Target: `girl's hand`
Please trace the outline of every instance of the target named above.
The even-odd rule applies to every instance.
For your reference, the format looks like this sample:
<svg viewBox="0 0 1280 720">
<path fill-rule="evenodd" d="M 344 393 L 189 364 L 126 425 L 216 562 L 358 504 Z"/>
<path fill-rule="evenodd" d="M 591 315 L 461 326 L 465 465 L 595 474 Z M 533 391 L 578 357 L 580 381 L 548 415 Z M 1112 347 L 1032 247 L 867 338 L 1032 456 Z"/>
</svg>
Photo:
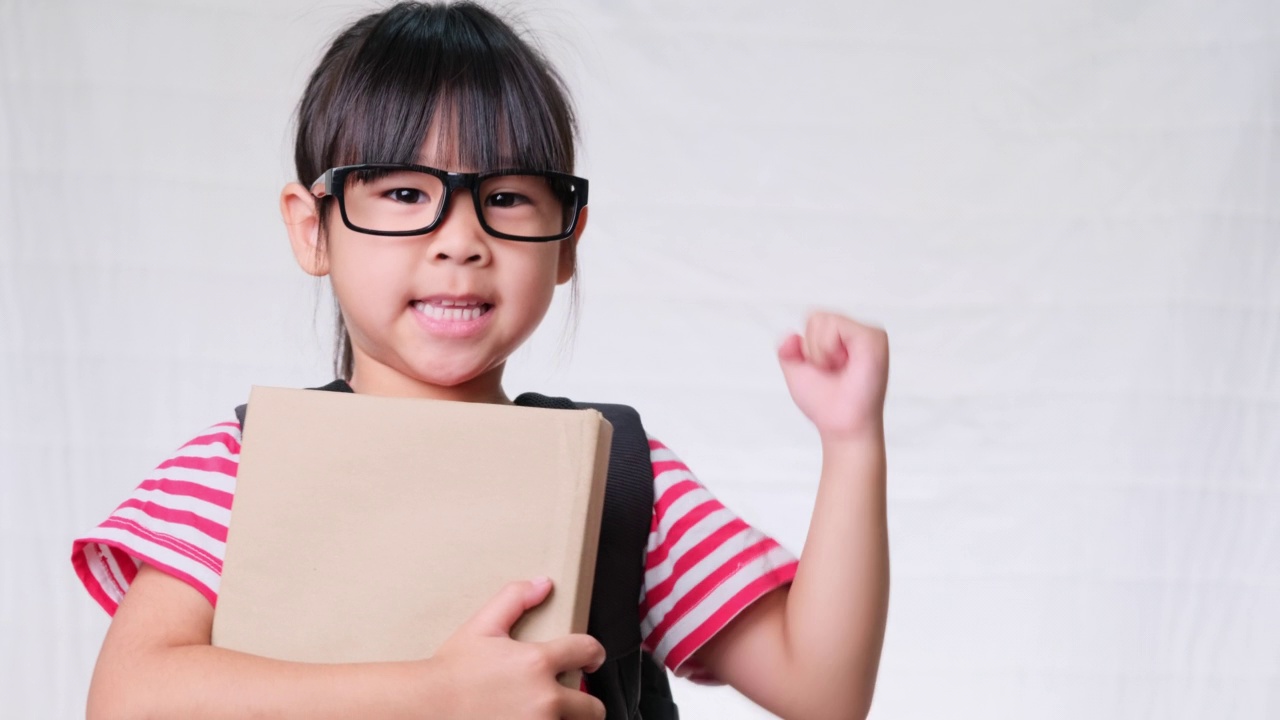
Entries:
<svg viewBox="0 0 1280 720">
<path fill-rule="evenodd" d="M 558 673 L 581 669 L 590 673 L 605 661 L 605 651 L 598 641 L 588 635 L 572 635 L 542 643 L 519 642 L 510 637 L 510 629 L 526 611 L 540 604 L 549 594 L 551 582 L 544 580 L 512 583 L 507 586 L 448 640 L 428 662 L 444 673 L 450 689 L 446 712 L 440 715 L 452 718 L 515 718 L 535 720 L 602 720 L 605 716 L 604 706 L 597 698 L 575 689 L 567 688 L 557 682 Z"/>
<path fill-rule="evenodd" d="M 809 317 L 804 335 L 792 334 L 784 340 L 778 350 L 778 356 L 788 388 L 796 405 L 815 425 L 824 441 L 856 440 L 883 431 L 883 410 L 888 374 L 888 338 L 882 329 L 864 325 L 844 316 L 825 312 L 815 312 Z"/>
</svg>

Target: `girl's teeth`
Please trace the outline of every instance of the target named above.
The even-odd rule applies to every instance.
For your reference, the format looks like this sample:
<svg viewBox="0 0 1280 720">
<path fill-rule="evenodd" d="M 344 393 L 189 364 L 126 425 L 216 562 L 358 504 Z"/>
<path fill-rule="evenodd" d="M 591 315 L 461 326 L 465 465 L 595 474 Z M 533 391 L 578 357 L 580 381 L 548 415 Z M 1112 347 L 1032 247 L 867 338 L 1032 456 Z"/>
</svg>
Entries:
<svg viewBox="0 0 1280 720">
<path fill-rule="evenodd" d="M 465 321 L 477 319 L 485 313 L 485 306 L 480 304 L 466 304 L 448 300 L 444 300 L 437 304 L 419 302 L 415 303 L 415 307 L 426 316 L 438 320 Z"/>
</svg>

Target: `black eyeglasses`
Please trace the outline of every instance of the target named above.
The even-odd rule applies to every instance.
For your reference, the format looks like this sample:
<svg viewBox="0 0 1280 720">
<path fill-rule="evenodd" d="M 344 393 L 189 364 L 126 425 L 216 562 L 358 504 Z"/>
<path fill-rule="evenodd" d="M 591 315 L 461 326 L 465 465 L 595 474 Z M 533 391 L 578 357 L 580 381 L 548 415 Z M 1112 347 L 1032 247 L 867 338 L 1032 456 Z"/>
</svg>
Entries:
<svg viewBox="0 0 1280 720">
<path fill-rule="evenodd" d="M 344 224 L 354 231 L 376 235 L 405 236 L 425 234 L 438 227 L 454 190 L 466 189 L 472 197 L 481 226 L 492 236 L 511 240 L 541 242 L 561 240 L 570 237 L 576 228 L 580 210 L 587 205 L 588 180 L 560 172 L 516 169 L 479 173 L 457 173 L 414 164 L 372 163 L 336 167 L 328 170 L 312 184 L 310 191 L 318 198 L 336 196 Z"/>
</svg>

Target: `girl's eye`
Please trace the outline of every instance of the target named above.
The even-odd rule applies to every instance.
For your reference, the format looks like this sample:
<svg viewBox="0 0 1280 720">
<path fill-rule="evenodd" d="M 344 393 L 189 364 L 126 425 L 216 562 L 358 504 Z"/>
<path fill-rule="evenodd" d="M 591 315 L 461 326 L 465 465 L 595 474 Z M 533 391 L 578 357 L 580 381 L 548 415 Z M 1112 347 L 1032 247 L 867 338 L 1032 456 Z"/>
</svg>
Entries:
<svg viewBox="0 0 1280 720">
<path fill-rule="evenodd" d="M 386 194 L 389 198 L 397 202 L 408 204 L 416 204 L 425 202 L 428 200 L 426 193 L 418 189 L 404 187 L 406 188 L 396 188 L 389 191 Z"/>
<path fill-rule="evenodd" d="M 526 196 L 518 193 L 510 192 L 496 192 L 489 195 L 486 199 L 485 204 L 489 206 L 498 207 L 512 207 L 520 205 L 529 204 L 531 200 Z"/>
</svg>

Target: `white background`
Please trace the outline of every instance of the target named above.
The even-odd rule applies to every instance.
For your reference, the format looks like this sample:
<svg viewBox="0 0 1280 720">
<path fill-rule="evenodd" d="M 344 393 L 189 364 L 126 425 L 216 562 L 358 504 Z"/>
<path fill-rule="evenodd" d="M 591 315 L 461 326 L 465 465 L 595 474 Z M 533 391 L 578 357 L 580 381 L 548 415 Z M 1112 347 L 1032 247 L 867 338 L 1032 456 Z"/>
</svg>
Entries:
<svg viewBox="0 0 1280 720">
<path fill-rule="evenodd" d="M 542 2 L 517 9 L 562 69 L 579 103 L 593 212 L 584 244 L 580 326 L 571 345 L 562 343 L 563 304 L 512 363 L 508 387 L 630 403 L 728 504 L 799 551 L 819 476 L 817 436 L 790 403 L 773 357 L 774 342 L 812 307 L 834 308 L 888 328 L 893 349 L 888 419 L 893 586 L 890 618 L 873 718 L 1280 718 L 1280 4 L 1270 0 L 986 0 Z M 0 17 L 0 711 L 4 718 L 77 718 L 107 618 L 78 585 L 68 560 L 72 538 L 99 522 L 165 454 L 244 400 L 250 384 L 311 386 L 330 379 L 327 293 L 294 266 L 276 211 L 277 190 L 290 178 L 290 112 L 324 43 L 362 7 L 297 1 L 2 2 Z M 765 716 L 734 694 L 678 684 L 686 718 Z"/>
</svg>

